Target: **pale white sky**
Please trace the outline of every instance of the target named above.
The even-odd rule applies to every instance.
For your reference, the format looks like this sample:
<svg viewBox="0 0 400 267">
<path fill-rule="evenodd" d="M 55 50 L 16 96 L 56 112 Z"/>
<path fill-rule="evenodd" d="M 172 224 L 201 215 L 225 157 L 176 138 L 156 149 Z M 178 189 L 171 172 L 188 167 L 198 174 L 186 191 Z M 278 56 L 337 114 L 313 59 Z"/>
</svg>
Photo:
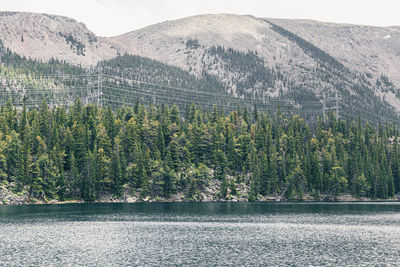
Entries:
<svg viewBox="0 0 400 267">
<path fill-rule="evenodd" d="M 400 26 L 400 0 L 0 0 L 0 11 L 25 11 L 68 16 L 86 24 L 89 29 L 100 36 L 112 36 L 124 33 L 166 20 L 171 20 L 199 14 L 216 13 L 250 14 L 258 17 L 291 18 L 302 18 L 333 22 L 386 26 Z"/>
</svg>

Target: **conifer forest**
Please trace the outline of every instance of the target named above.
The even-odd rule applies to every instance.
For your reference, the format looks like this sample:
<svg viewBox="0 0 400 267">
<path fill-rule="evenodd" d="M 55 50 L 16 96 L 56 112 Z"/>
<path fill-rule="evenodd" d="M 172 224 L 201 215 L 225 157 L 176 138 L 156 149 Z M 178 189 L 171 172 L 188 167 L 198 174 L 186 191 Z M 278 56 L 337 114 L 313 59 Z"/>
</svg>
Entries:
<svg viewBox="0 0 400 267">
<path fill-rule="evenodd" d="M 73 105 L 51 107 L 44 101 L 39 108 L 18 108 L 9 103 L 0 109 L 0 181 L 15 192 L 28 195 L 29 201 L 70 200 L 96 201 L 105 196 L 119 198 L 136 193 L 140 199 L 167 200 L 176 195 L 186 201 L 201 201 L 203 192 L 211 188 L 217 188 L 215 194 L 219 200 L 228 200 L 235 196 L 251 201 L 259 200 L 264 196 L 275 196 L 279 199 L 302 200 L 308 194 L 318 199 L 322 196 L 336 196 L 342 193 L 374 199 L 387 199 L 400 192 L 400 164 L 399 129 L 392 124 L 373 126 L 360 120 L 337 120 L 332 112 L 325 120 L 319 119 L 317 125 L 310 125 L 298 115 L 289 115 L 278 110 L 272 113 L 239 107 L 228 114 L 216 108 L 206 111 L 195 105 L 188 105 L 183 112 L 175 105 L 151 105 L 147 107 L 138 102 L 131 107 L 121 107 L 115 111 L 110 108 L 90 104 L 84 106 L 78 98 Z"/>
</svg>

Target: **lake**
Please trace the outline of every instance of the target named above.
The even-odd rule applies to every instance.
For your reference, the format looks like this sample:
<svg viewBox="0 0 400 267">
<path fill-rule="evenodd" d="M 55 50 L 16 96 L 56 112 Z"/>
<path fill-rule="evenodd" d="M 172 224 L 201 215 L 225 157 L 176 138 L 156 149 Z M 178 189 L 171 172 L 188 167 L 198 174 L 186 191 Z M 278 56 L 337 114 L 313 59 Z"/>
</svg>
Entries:
<svg viewBox="0 0 400 267">
<path fill-rule="evenodd" d="M 257 266 L 261 265 L 276 266 L 356 266 L 387 265 L 400 266 L 400 202 L 395 202 L 375 203 L 138 203 L 124 204 L 120 203 L 5 206 L 0 206 L 0 266 L 74 266 L 78 265 L 93 266 L 119 266 L 123 265 L 136 266 L 174 266 L 178 265 L 203 266 Z"/>
</svg>

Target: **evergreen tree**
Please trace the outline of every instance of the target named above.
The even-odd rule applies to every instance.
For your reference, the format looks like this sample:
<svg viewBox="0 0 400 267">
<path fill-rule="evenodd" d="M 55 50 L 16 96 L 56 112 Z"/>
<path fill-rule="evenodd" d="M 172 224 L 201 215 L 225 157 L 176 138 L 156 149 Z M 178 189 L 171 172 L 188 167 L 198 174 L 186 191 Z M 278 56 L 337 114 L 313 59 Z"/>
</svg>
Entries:
<svg viewBox="0 0 400 267">
<path fill-rule="evenodd" d="M 216 198 L 229 198 L 236 194 L 251 201 L 272 195 L 278 198 L 302 200 L 307 193 L 317 198 L 335 197 L 342 193 L 358 196 L 383 199 L 392 197 L 400 191 L 400 169 L 399 130 L 391 124 L 374 129 L 369 123 L 363 124 L 361 120 L 351 121 L 338 120 L 331 114 L 326 122 L 319 121 L 315 128 L 310 126 L 298 115 L 291 116 L 278 111 L 268 115 L 264 111 L 255 109 L 251 119 L 246 108 L 225 114 L 216 107 L 207 112 L 195 105 L 188 106 L 186 117 L 181 117 L 177 106 L 168 107 L 164 105 L 146 107 L 138 103 L 132 108 L 122 107 L 115 111 L 93 105 L 83 105 L 78 99 L 69 109 L 62 107 L 50 108 L 44 100 L 39 109 L 17 109 L 9 102 L 0 111 L 0 181 L 16 192 L 22 192 L 27 189 L 29 200 L 76 199 L 92 201 L 114 197 L 121 198 L 130 190 L 141 198 L 170 198 L 174 193 L 191 200 L 202 200 L 203 193 L 212 191 Z"/>
</svg>

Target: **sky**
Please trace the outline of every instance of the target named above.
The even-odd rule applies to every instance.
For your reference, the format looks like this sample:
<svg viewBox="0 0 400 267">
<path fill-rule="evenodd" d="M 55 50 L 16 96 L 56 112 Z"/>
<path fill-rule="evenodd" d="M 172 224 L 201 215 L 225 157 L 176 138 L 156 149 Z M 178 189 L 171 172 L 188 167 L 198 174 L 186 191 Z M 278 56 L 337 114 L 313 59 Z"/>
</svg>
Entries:
<svg viewBox="0 0 400 267">
<path fill-rule="evenodd" d="M 97 35 L 109 37 L 132 31 L 149 25 L 168 20 L 172 20 L 194 15 L 216 13 L 250 14 L 259 17 L 282 18 L 312 19 L 321 21 L 381 26 L 400 26 L 400 0 L 196 0 L 66 0 L 0 0 L 0 11 L 22 11 L 44 13 L 67 16 L 75 19 L 86 24 L 87 27 Z"/>
</svg>

